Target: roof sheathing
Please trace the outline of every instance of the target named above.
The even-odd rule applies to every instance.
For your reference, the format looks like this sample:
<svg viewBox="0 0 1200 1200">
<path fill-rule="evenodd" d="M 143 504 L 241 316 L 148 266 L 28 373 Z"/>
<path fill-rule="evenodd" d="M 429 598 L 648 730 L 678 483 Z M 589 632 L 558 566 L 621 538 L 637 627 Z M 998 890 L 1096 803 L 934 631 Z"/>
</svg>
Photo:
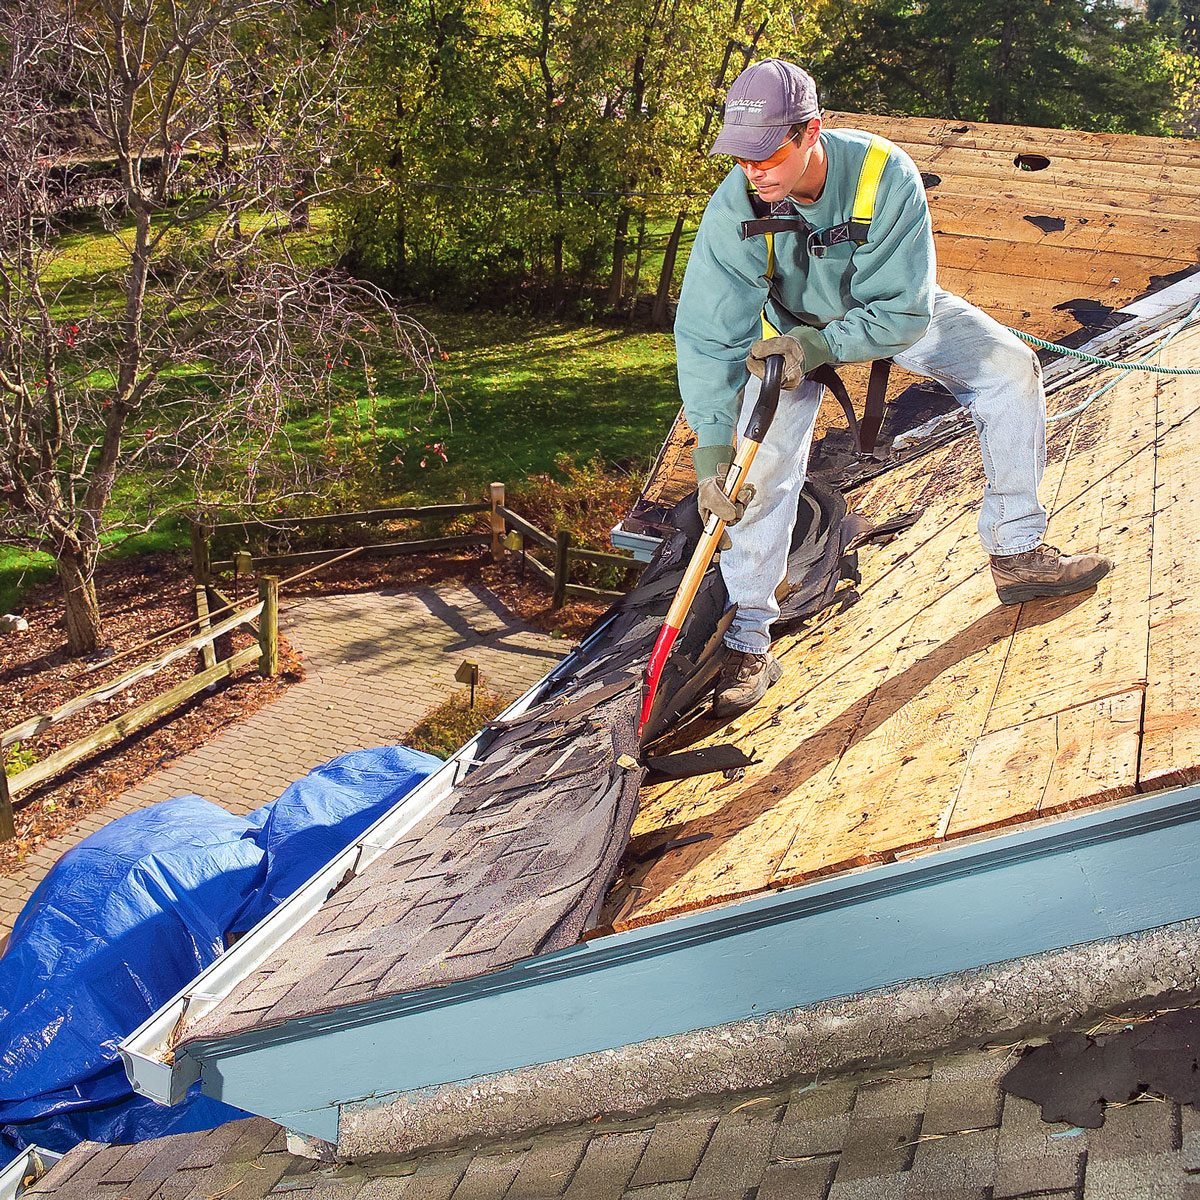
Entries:
<svg viewBox="0 0 1200 1200">
<path fill-rule="evenodd" d="M 941 285 L 971 300 L 1001 321 L 1050 338 L 1073 331 L 1077 325 L 1070 312 L 1077 303 L 1088 309 L 1120 307 L 1152 286 L 1156 278 L 1191 269 L 1200 258 L 1200 153 L 1193 141 L 995 125 L 829 113 L 828 125 L 865 128 L 891 139 L 909 153 L 926 178 Z"/>
<path fill-rule="evenodd" d="M 828 112 L 828 126 L 862 128 L 884 136 L 908 152 L 926 179 L 941 285 L 975 303 L 1003 323 L 1053 341 L 1103 323 L 1108 314 L 1168 278 L 1200 262 L 1200 151 L 1194 141 L 986 124 Z M 695 486 L 690 453 L 695 437 L 680 413 L 650 476 L 635 516 L 654 506 L 671 506 Z M 866 367 L 854 363 L 839 368 L 853 396 L 865 395 Z M 893 400 L 914 378 L 896 368 L 888 391 Z M 1016 159 L 1033 154 L 1049 161 L 1042 170 L 1021 169 Z M 817 435 L 842 418 L 831 404 L 823 409 Z M 643 528 L 636 520 L 625 525 L 635 531 Z"/>
<path fill-rule="evenodd" d="M 759 707 L 695 745 L 731 740 L 762 757 L 737 780 L 676 782 L 644 788 L 632 846 L 644 855 L 664 841 L 678 847 L 641 866 L 630 859 L 604 916 L 619 928 L 933 846 L 963 835 L 1196 778 L 1200 764 L 1200 678 L 1193 641 L 1200 626 L 1199 503 L 1189 489 L 1200 422 L 1200 394 L 1191 378 L 1130 373 L 1078 418 L 1051 425 L 1044 495 L 1051 513 L 1048 539 L 1074 551 L 1102 550 L 1116 558 L 1116 568 L 1094 593 L 1006 608 L 998 604 L 974 528 L 984 478 L 974 440 L 958 440 L 880 476 L 850 499 L 874 520 L 921 505 L 926 514 L 886 548 L 863 551 L 861 602 L 776 645 L 785 676 Z M 1153 361 L 1169 366 L 1200 366 L 1200 329 L 1193 325 Z M 1098 385 L 1096 376 L 1053 391 L 1050 412 L 1066 412 Z"/>
</svg>

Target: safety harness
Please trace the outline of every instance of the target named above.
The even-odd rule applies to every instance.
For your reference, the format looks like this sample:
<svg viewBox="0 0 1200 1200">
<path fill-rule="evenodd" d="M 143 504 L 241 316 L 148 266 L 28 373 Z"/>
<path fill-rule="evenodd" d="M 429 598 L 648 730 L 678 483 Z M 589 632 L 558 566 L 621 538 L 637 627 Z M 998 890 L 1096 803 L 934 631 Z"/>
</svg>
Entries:
<svg viewBox="0 0 1200 1200">
<path fill-rule="evenodd" d="M 850 219 L 820 231 L 796 211 L 776 212 L 774 204 L 763 200 L 747 179 L 747 193 L 755 218 L 741 222 L 741 239 L 763 235 L 767 248 L 767 266 L 764 274 L 770 288 L 775 278 L 776 260 L 774 238 L 777 233 L 794 233 L 805 237 L 807 251 L 813 258 L 822 258 L 830 246 L 846 243 L 865 245 L 874 213 L 880 180 L 890 154 L 890 143 L 873 134 L 860 169 Z M 872 456 L 884 417 L 887 386 L 891 363 L 890 358 L 872 361 L 863 418 L 860 423 L 845 386 L 833 368 L 827 363 L 808 373 L 807 377 L 829 389 L 843 408 L 861 456 Z M 760 318 L 763 338 L 779 336 L 780 332 L 768 320 L 765 304 Z"/>
</svg>

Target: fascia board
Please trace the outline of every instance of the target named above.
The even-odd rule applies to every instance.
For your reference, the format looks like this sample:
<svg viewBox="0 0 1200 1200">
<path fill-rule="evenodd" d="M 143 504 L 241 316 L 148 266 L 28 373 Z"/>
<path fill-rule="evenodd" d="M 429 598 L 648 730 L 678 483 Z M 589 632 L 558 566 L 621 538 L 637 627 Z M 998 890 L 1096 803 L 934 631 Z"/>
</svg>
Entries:
<svg viewBox="0 0 1200 1200">
<path fill-rule="evenodd" d="M 330 1140 L 342 1106 L 378 1103 L 412 1090 L 605 1050 L 874 990 L 911 979 L 933 978 L 1200 916 L 1194 865 L 1200 853 L 1200 787 L 1188 787 L 843 876 L 598 939 L 447 987 L 423 989 L 187 1048 L 201 1063 L 204 1093 Z"/>
</svg>

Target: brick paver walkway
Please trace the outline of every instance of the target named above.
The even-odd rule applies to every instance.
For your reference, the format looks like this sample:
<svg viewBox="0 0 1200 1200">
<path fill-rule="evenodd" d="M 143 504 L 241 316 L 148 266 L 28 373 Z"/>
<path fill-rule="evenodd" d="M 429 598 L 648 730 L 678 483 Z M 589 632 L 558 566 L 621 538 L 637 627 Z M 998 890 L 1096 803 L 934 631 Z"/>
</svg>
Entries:
<svg viewBox="0 0 1200 1200">
<path fill-rule="evenodd" d="M 483 682 L 495 692 L 514 698 L 537 681 L 566 654 L 572 643 L 538 632 L 516 619 L 484 586 L 444 584 L 411 592 L 382 591 L 285 601 L 280 628 L 305 660 L 306 678 L 273 703 L 154 774 L 31 855 L 17 874 L 0 878 L 0 944 L 34 888 L 63 852 L 117 817 L 172 796 L 194 793 L 243 814 L 278 796 L 287 785 L 321 763 L 350 750 L 400 743 L 418 721 L 457 687 L 453 675 L 463 660 L 478 663 Z"/>
<path fill-rule="evenodd" d="M 1108 1108 L 1100 1130 L 1043 1122 L 1034 1103 L 1000 1092 L 998 1081 L 1016 1059 L 1014 1051 L 980 1050 L 889 1071 L 804 1082 L 789 1089 L 712 1099 L 634 1119 L 606 1118 L 534 1137 L 449 1153 L 325 1166 L 287 1155 L 278 1129 L 263 1119 L 234 1123 L 216 1131 L 103 1150 L 89 1144 L 75 1150 L 33 1193 L 73 1200 L 126 1195 L 143 1200 L 195 1200 L 227 1195 L 233 1200 L 273 1197 L 312 1200 L 713 1200 L 1196 1200 L 1200 1193 L 1200 1113 L 1159 1098 Z"/>
</svg>

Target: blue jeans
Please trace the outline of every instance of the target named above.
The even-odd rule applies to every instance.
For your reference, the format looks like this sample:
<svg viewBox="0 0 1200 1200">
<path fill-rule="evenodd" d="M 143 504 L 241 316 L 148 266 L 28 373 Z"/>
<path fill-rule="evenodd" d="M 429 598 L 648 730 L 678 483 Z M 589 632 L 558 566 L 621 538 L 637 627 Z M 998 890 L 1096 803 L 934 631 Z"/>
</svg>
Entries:
<svg viewBox="0 0 1200 1200">
<path fill-rule="evenodd" d="M 971 415 L 978 433 L 986 481 L 978 528 L 984 550 L 990 554 L 1018 554 L 1041 544 L 1048 520 L 1037 494 L 1045 466 L 1045 401 L 1040 364 L 1033 351 L 993 319 L 955 295 L 938 288 L 930 328 L 920 340 L 893 360 L 906 370 L 941 382 Z M 730 532 L 732 547 L 721 556 L 721 571 L 737 613 L 724 641 L 730 648 L 761 654 L 770 646 L 770 627 L 780 611 L 773 592 L 785 576 L 787 555 L 823 388 L 805 379 L 798 388 L 782 392 L 776 418 L 756 457 L 749 476 L 758 491 L 741 521 Z M 752 376 L 746 386 L 739 421 L 739 436 L 748 421 L 761 385 Z"/>
</svg>

